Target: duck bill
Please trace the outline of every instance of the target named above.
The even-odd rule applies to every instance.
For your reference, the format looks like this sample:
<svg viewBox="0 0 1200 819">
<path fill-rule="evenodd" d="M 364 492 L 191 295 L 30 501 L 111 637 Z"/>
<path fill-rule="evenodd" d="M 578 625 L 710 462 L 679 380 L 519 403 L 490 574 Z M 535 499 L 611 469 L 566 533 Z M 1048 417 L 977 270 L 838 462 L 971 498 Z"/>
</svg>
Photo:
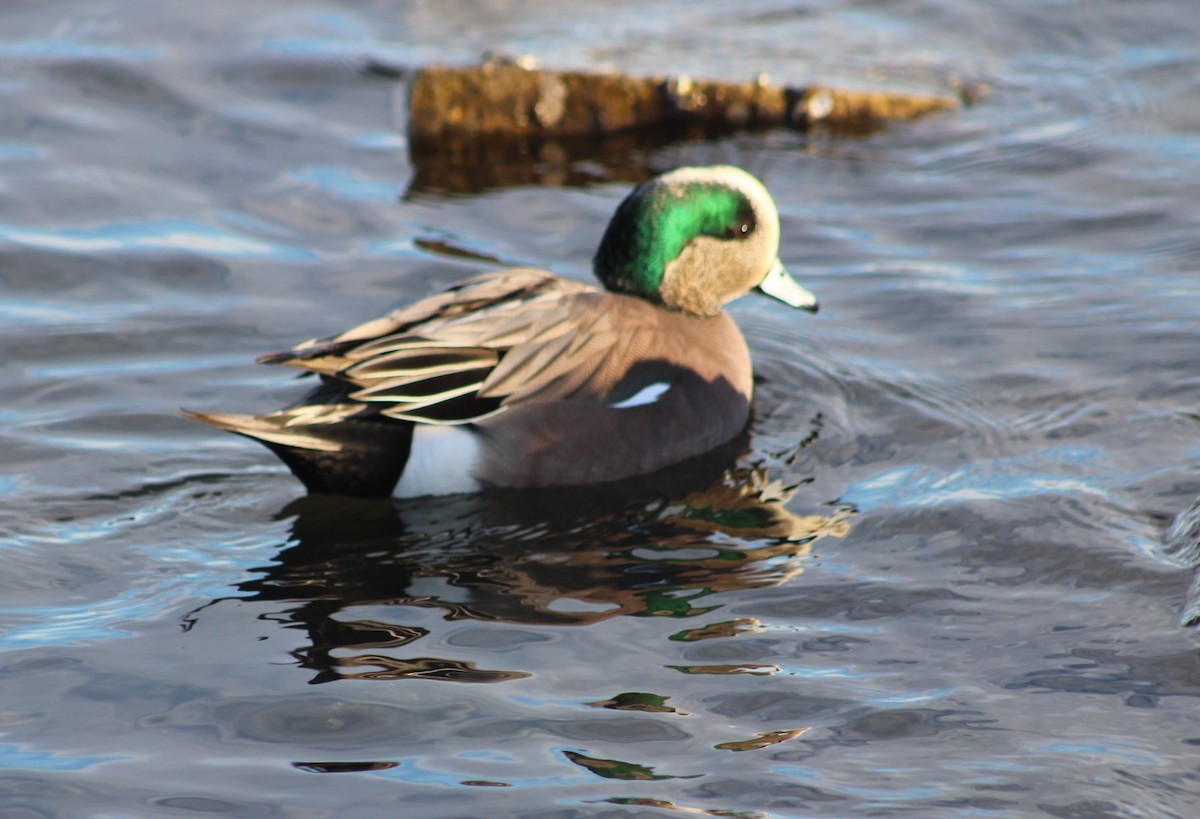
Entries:
<svg viewBox="0 0 1200 819">
<path fill-rule="evenodd" d="M 818 303 L 816 297 L 809 291 L 797 283 L 786 270 L 781 262 L 777 258 L 769 272 L 757 288 L 759 292 L 778 300 L 794 308 L 807 310 L 815 313 L 818 309 Z"/>
</svg>

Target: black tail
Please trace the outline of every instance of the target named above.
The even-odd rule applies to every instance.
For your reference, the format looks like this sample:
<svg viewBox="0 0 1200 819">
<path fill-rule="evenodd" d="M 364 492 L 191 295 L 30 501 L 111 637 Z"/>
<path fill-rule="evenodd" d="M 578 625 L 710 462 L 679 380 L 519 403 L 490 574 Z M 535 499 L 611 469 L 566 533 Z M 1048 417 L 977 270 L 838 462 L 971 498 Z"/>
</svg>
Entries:
<svg viewBox="0 0 1200 819">
<path fill-rule="evenodd" d="M 309 493 L 335 494 L 362 497 L 387 497 L 392 494 L 410 455 L 413 431 L 413 423 L 382 418 L 362 419 L 342 418 L 335 424 L 287 424 L 288 411 L 262 416 L 194 412 L 185 410 L 185 414 L 195 419 L 258 441 L 273 451 L 303 483 Z"/>
<path fill-rule="evenodd" d="M 409 458 L 414 425 L 405 422 L 349 421 L 339 425 L 338 436 L 344 447 L 336 452 L 305 449 L 263 441 L 289 468 L 304 485 L 309 493 L 333 494 L 360 497 L 390 497 Z"/>
</svg>

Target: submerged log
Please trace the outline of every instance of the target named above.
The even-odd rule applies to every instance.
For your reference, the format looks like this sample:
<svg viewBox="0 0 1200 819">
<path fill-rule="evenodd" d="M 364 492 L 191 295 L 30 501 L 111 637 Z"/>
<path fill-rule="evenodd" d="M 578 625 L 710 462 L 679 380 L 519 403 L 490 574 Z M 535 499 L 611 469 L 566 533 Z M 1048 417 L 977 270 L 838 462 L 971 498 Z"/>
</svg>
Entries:
<svg viewBox="0 0 1200 819">
<path fill-rule="evenodd" d="M 488 136 L 525 137 L 592 137 L 646 129 L 671 128 L 719 130 L 782 127 L 805 129 L 817 123 L 848 130 L 871 130 L 888 121 L 913 119 L 926 114 L 958 108 L 961 101 L 943 96 L 851 91 L 820 86 L 792 88 L 771 85 L 764 80 L 747 83 L 691 80 L 687 77 L 631 77 L 618 74 L 530 69 L 514 63 L 492 61 L 477 67 L 428 67 L 417 72 L 410 85 L 408 127 L 410 138 L 417 143 Z"/>
</svg>

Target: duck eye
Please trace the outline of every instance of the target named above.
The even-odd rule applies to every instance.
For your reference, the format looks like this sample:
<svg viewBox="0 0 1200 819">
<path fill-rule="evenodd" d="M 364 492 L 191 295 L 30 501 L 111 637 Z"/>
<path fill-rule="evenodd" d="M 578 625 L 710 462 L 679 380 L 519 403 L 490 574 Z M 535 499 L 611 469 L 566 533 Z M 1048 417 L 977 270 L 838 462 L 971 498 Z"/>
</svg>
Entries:
<svg viewBox="0 0 1200 819">
<path fill-rule="evenodd" d="M 736 215 L 727 224 L 724 234 L 725 238 L 743 240 L 752 235 L 757 225 L 757 221 L 754 211 L 748 202 L 738 208 Z"/>
</svg>

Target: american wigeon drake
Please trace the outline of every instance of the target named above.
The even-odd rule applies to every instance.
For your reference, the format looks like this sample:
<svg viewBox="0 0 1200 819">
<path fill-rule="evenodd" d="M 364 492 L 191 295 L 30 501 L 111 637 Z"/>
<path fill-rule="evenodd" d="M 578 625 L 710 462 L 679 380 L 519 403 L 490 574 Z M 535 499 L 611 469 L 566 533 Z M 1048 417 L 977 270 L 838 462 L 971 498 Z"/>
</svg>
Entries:
<svg viewBox="0 0 1200 819">
<path fill-rule="evenodd" d="M 797 308 L 816 311 L 816 299 L 790 277 L 778 259 L 779 221 L 775 204 L 759 180 L 737 167 L 682 167 L 641 184 L 617 207 L 593 260 L 603 290 L 532 268 L 491 271 L 335 336 L 309 341 L 258 360 L 318 374 L 321 383 L 294 406 L 260 416 L 187 412 L 193 418 L 262 442 L 280 457 L 311 492 L 371 496 L 411 496 L 477 491 L 486 487 L 537 487 L 599 483 L 649 473 L 709 451 L 737 436 L 749 419 L 753 370 L 746 342 L 722 305 L 755 289 Z"/>
</svg>

